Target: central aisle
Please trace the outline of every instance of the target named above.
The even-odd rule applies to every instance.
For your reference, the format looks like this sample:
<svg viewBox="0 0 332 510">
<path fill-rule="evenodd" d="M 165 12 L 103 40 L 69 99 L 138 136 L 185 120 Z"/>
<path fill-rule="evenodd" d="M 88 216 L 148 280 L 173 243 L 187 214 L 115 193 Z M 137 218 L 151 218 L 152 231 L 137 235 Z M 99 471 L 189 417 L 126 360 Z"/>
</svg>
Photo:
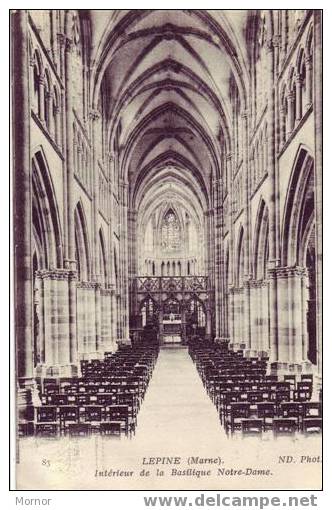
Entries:
<svg viewBox="0 0 332 510">
<path fill-rule="evenodd" d="M 198 443 L 210 446 L 210 452 L 216 445 L 215 441 L 225 440 L 225 434 L 220 424 L 217 411 L 206 393 L 197 371 L 185 347 L 173 347 L 171 348 L 162 348 L 143 404 L 138 417 L 138 425 L 134 442 L 143 440 L 147 435 L 150 442 L 160 445 L 167 443 L 168 449 L 170 445 L 183 447 L 186 443 L 190 449 Z"/>
</svg>

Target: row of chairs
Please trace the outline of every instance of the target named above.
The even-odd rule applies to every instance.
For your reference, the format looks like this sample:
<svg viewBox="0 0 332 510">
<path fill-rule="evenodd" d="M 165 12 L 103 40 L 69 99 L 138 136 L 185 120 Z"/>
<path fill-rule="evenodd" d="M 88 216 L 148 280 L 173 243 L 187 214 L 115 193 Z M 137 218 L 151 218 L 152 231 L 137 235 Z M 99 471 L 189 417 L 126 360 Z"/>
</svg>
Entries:
<svg viewBox="0 0 332 510">
<path fill-rule="evenodd" d="M 312 401 L 313 387 L 313 374 L 302 374 L 298 376 L 291 374 L 280 377 L 276 375 L 266 374 L 268 357 L 245 357 L 243 351 L 234 352 L 220 345 L 195 340 L 189 343 L 189 352 L 196 366 L 205 388 L 209 396 L 219 411 L 220 420 L 227 433 L 234 433 L 239 430 L 244 434 L 261 434 L 271 429 L 275 435 L 288 434 L 293 434 L 297 431 L 307 434 L 322 431 L 322 407 L 320 401 L 316 402 Z"/>
<path fill-rule="evenodd" d="M 81 369 L 82 377 L 66 378 L 47 378 L 40 382 L 40 395 L 42 406 L 36 407 L 34 433 L 39 436 L 55 436 L 69 434 L 73 436 L 84 436 L 96 433 L 121 436 L 121 434 L 130 435 L 134 433 L 137 423 L 137 416 L 153 371 L 158 356 L 159 345 L 143 344 L 139 346 L 122 348 L 114 353 L 106 353 L 103 360 L 85 360 L 81 362 Z"/>
</svg>

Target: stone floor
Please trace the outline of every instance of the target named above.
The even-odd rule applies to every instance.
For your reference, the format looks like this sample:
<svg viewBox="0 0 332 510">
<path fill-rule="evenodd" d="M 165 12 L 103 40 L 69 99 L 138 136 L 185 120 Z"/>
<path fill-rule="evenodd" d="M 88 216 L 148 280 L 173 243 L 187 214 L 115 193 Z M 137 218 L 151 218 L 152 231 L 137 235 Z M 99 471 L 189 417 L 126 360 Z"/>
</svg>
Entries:
<svg viewBox="0 0 332 510">
<path fill-rule="evenodd" d="M 146 396 L 138 416 L 138 423 L 135 436 L 130 439 L 104 438 L 97 436 L 79 439 L 74 438 L 44 439 L 30 438 L 19 441 L 19 463 L 17 469 L 18 488 L 79 489 L 201 489 L 292 488 L 312 489 L 320 487 L 320 463 L 308 460 L 318 457 L 321 447 L 320 438 L 304 438 L 300 436 L 290 439 L 274 439 L 270 436 L 263 439 L 235 437 L 229 440 L 220 424 L 217 412 L 206 393 L 186 348 L 172 346 L 161 350 Z M 284 465 L 278 461 L 281 455 L 293 456 L 293 462 Z M 178 464 L 155 464 L 157 458 L 169 457 L 168 462 L 181 462 Z M 244 470 L 244 474 L 231 474 L 240 469 Z M 308 456 L 307 461 L 301 462 L 301 456 Z"/>
</svg>

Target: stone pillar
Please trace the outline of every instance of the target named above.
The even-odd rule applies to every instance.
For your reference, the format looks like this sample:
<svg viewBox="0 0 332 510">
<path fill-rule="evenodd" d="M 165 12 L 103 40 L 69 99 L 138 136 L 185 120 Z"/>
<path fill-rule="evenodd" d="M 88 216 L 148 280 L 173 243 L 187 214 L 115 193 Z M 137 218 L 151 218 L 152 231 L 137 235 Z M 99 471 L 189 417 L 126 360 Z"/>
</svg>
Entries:
<svg viewBox="0 0 332 510">
<path fill-rule="evenodd" d="M 128 305 L 129 301 L 128 284 L 128 183 L 121 181 L 120 190 L 121 216 L 122 220 L 121 223 L 122 245 L 122 258 L 121 262 L 122 272 L 122 322 L 122 332 L 123 338 L 127 341 L 129 338 L 129 313 Z"/>
<path fill-rule="evenodd" d="M 269 340 L 270 348 L 270 361 L 272 362 L 277 361 L 278 357 L 278 333 L 279 335 L 278 326 L 278 292 L 276 275 L 274 269 L 273 269 L 269 271 L 268 270 L 269 278 L 270 297 L 269 304 L 270 328 L 270 342 Z"/>
<path fill-rule="evenodd" d="M 112 335 L 112 350 L 115 349 L 116 342 L 117 336 L 117 314 L 116 295 L 116 291 L 114 285 L 111 289 L 111 315 Z"/>
<path fill-rule="evenodd" d="M 65 37 L 64 41 L 65 45 L 65 96 L 66 114 L 65 116 L 66 126 L 65 130 L 66 134 L 66 165 L 65 169 L 67 176 L 67 218 L 68 224 L 67 237 L 67 246 L 68 260 L 65 260 L 65 267 L 70 270 L 69 279 L 69 331 L 70 353 L 70 363 L 74 365 L 78 363 L 77 354 L 76 308 L 76 274 L 75 241 L 74 211 L 75 207 L 74 186 L 73 138 L 73 112 L 72 91 L 73 77 L 72 73 L 73 69 L 73 63 L 72 54 L 73 48 L 71 39 Z M 68 34 L 70 29 L 70 20 L 68 20 Z M 70 16 L 69 12 L 66 16 Z"/>
<path fill-rule="evenodd" d="M 278 219 L 279 215 L 277 197 L 279 196 L 278 185 L 278 171 L 276 161 L 275 130 L 276 123 L 275 104 L 276 93 L 275 92 L 276 81 L 275 76 L 275 52 L 278 45 L 278 40 L 273 38 L 268 39 L 266 48 L 267 54 L 267 80 L 266 85 L 268 92 L 267 115 L 267 143 L 268 155 L 267 160 L 268 182 L 269 225 L 269 257 L 268 266 L 272 271 L 270 277 L 271 278 L 269 287 L 270 291 L 269 307 L 270 325 L 270 344 L 271 348 L 270 359 L 275 361 L 278 357 L 278 295 L 277 282 L 273 270 L 280 264 L 279 245 L 279 223 Z"/>
<path fill-rule="evenodd" d="M 286 130 L 286 125 L 285 110 L 284 105 L 280 105 L 279 114 L 280 123 L 279 130 L 279 150 L 281 150 L 285 142 Z"/>
<path fill-rule="evenodd" d="M 307 56 L 305 61 L 306 65 L 306 106 L 305 106 L 307 110 L 312 106 L 312 99 L 313 79 L 313 71 L 312 58 L 309 54 L 309 56 Z"/>
<path fill-rule="evenodd" d="M 294 99 L 295 101 L 294 92 L 290 91 L 287 96 L 287 131 L 286 136 L 289 137 L 293 130 L 294 126 Z"/>
<path fill-rule="evenodd" d="M 55 141 L 58 146 L 58 147 L 62 148 L 61 137 L 61 111 L 59 106 L 57 105 L 55 108 L 55 116 L 54 120 L 55 124 Z"/>
<path fill-rule="evenodd" d="M 214 233 L 215 271 L 214 269 L 215 277 L 215 333 L 217 338 L 223 336 L 224 322 L 222 315 L 222 301 L 225 291 L 223 284 L 223 261 L 222 238 L 222 181 L 219 179 L 214 181 L 213 186 L 214 219 Z"/>
<path fill-rule="evenodd" d="M 182 306 L 181 313 L 181 317 L 182 335 L 182 343 L 186 344 L 187 343 L 186 330 L 186 313 L 185 306 Z"/>
<path fill-rule="evenodd" d="M 295 113 L 295 117 L 296 123 L 299 123 L 302 117 L 302 80 L 300 75 L 296 74 L 295 78 L 296 90 L 296 98 Z"/>
<path fill-rule="evenodd" d="M 43 75 L 39 75 L 38 86 L 38 93 L 39 91 L 38 98 L 39 96 L 38 113 L 39 119 L 44 125 L 45 119 L 45 80 Z"/>
<path fill-rule="evenodd" d="M 211 311 L 209 305 L 207 305 L 206 310 L 206 340 L 211 340 L 211 333 L 212 329 L 211 320 Z"/>
<path fill-rule="evenodd" d="M 53 140 L 55 140 L 55 127 L 53 111 L 53 96 L 54 98 L 52 91 L 48 91 L 46 97 L 48 113 L 48 130 L 50 135 Z"/>
<path fill-rule="evenodd" d="M 234 287 L 229 287 L 229 301 L 228 305 L 229 317 L 229 332 L 230 342 L 233 343 L 235 342 L 235 334 L 234 313 Z"/>
<path fill-rule="evenodd" d="M 14 205 L 14 227 L 15 287 L 15 330 L 16 352 L 16 372 L 19 386 L 17 399 L 19 420 L 29 421 L 34 418 L 31 414 L 32 408 L 28 405 L 33 403 L 35 394 L 33 378 L 34 374 L 33 351 L 33 289 L 31 232 L 32 224 L 32 199 L 30 153 L 30 132 L 29 71 L 28 40 L 28 23 L 26 10 L 16 10 L 11 15 L 12 45 L 12 65 L 13 77 L 12 81 L 13 135 Z"/>
<path fill-rule="evenodd" d="M 249 349 L 251 348 L 251 339 L 250 316 L 251 311 L 250 300 L 250 287 L 249 282 L 252 273 L 251 266 L 251 225 L 250 192 L 249 154 L 248 116 L 247 111 L 242 111 L 241 115 L 243 136 L 242 143 L 243 165 L 243 196 L 244 218 L 245 225 L 244 232 L 244 278 L 248 281 L 244 282 L 243 291 L 243 307 L 242 330 L 242 337 L 241 342 L 246 344 Z"/>
<path fill-rule="evenodd" d="M 316 243 L 316 328 L 317 350 L 317 364 L 319 377 L 321 376 L 322 368 L 322 241 L 323 237 L 322 232 L 322 140 L 322 94 L 321 90 L 322 70 L 322 12 L 316 9 L 313 14 L 314 18 L 314 107 L 315 141 L 315 221 Z"/>
<path fill-rule="evenodd" d="M 92 279 L 95 284 L 95 334 L 96 352 L 103 355 L 104 349 L 101 334 L 101 302 L 100 267 L 100 253 L 99 230 L 99 195 L 100 191 L 99 186 L 99 175 L 98 152 L 97 144 L 100 143 L 98 139 L 100 115 L 98 111 L 94 110 L 90 112 L 90 117 L 92 124 L 92 153 L 93 195 L 93 219 L 92 223 L 93 227 L 93 272 Z M 84 171 L 86 163 L 84 152 L 83 154 L 83 168 L 84 182 L 86 182 L 85 171 Z"/>
<path fill-rule="evenodd" d="M 260 346 L 260 350 L 265 352 L 270 353 L 270 346 L 269 315 L 269 283 L 266 279 L 261 282 L 260 293 L 260 298 L 261 320 L 261 327 Z"/>
<path fill-rule="evenodd" d="M 307 353 L 304 353 L 303 344 L 307 342 L 306 306 L 307 306 L 306 294 L 304 290 L 307 277 L 307 272 L 306 268 L 296 266 L 294 267 L 279 267 L 274 272 L 274 276 L 277 280 L 279 314 L 277 355 L 277 359 L 272 359 L 272 368 L 278 370 L 297 369 L 301 370 L 301 365 L 308 367 L 307 358 Z"/>
<path fill-rule="evenodd" d="M 250 321 L 251 337 L 252 339 L 250 348 L 254 350 L 260 350 L 260 323 L 259 325 L 260 317 L 260 281 L 251 280 L 249 281 L 250 291 L 250 304 L 251 306 Z"/>
<path fill-rule="evenodd" d="M 162 344 L 163 342 L 163 335 L 164 331 L 163 326 L 163 318 L 162 303 L 159 310 L 159 343 Z"/>
</svg>

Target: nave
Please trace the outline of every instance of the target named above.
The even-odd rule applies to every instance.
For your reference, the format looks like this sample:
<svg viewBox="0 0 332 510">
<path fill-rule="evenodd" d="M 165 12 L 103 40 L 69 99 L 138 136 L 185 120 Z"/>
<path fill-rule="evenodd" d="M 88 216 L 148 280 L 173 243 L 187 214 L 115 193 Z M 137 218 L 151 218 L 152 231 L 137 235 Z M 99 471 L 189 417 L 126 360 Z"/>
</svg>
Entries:
<svg viewBox="0 0 332 510">
<path fill-rule="evenodd" d="M 193 445 L 209 458 L 213 452 L 240 459 L 242 441 L 253 441 L 249 459 L 257 459 L 255 445 L 277 441 L 279 451 L 284 440 L 295 448 L 304 440 L 320 444 L 320 434 L 309 434 L 308 420 L 315 419 L 313 430 L 321 430 L 322 344 L 322 191 L 321 11 L 315 10 L 17 10 L 13 15 L 13 223 L 16 407 L 21 461 L 30 463 L 32 448 L 41 453 L 40 459 L 65 458 L 59 469 L 69 477 L 69 466 L 89 466 L 140 465 L 140 459 L 149 455 L 192 455 Z M 45 478 L 37 459 L 31 462 L 41 479 Z"/>
</svg>

